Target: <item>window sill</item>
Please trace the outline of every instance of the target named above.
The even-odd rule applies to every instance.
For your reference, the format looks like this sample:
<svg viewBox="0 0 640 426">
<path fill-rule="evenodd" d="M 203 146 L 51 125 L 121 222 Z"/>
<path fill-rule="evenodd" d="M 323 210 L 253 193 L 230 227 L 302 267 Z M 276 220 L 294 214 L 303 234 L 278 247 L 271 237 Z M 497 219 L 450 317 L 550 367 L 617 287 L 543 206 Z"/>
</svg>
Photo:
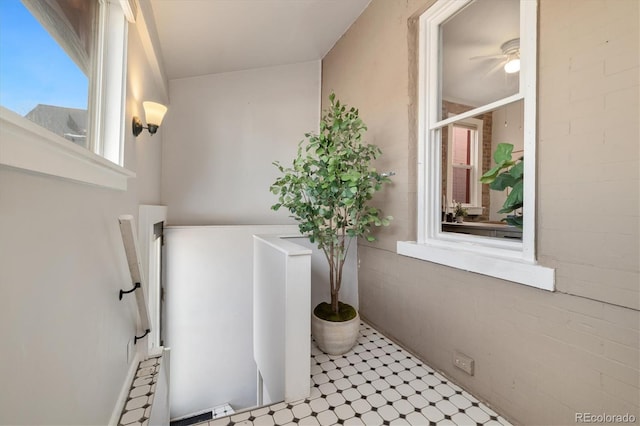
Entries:
<svg viewBox="0 0 640 426">
<path fill-rule="evenodd" d="M 467 271 L 481 274 L 553 292 L 555 288 L 555 270 L 538 264 L 526 262 L 521 259 L 508 256 L 498 256 L 494 254 L 484 254 L 476 251 L 468 250 L 457 247 L 437 246 L 430 244 L 420 244 L 408 241 L 398 241 L 397 246 L 397 253 L 405 256 L 440 264 Z"/>
<path fill-rule="evenodd" d="M 54 134 L 23 117 L 3 107 L 0 107 L 0 165 L 63 178 L 107 188 L 121 190 L 126 190 L 128 179 L 135 177 L 135 173 L 111 162 L 102 157 L 59 136 Z"/>
<path fill-rule="evenodd" d="M 482 215 L 484 210 L 483 207 L 469 206 L 462 206 L 467 210 L 467 214 L 470 215 Z"/>
</svg>

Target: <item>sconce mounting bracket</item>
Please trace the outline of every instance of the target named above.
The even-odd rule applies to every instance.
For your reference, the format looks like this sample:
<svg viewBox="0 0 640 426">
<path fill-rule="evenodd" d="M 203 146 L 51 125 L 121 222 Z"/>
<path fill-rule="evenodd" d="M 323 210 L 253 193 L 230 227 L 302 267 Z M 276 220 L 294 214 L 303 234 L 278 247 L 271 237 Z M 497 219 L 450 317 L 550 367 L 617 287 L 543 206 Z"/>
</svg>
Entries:
<svg viewBox="0 0 640 426">
<path fill-rule="evenodd" d="M 132 120 L 132 130 L 135 137 L 136 137 L 141 133 L 144 128 L 141 121 L 139 117 L 135 116 L 134 116 Z"/>
</svg>

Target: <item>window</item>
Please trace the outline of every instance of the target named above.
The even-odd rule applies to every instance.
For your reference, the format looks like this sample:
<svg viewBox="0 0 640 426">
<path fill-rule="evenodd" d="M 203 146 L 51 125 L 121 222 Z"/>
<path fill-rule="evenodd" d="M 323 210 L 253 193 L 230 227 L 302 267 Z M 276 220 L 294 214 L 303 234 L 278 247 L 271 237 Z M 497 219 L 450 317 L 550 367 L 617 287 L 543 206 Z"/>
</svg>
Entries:
<svg viewBox="0 0 640 426">
<path fill-rule="evenodd" d="M 409 256 L 549 290 L 554 289 L 554 270 L 536 264 L 535 249 L 536 46 L 536 25 L 537 1 L 531 0 L 439 0 L 420 17 L 418 120 L 418 233 L 416 242 L 398 242 L 398 253 Z M 499 210 L 501 206 L 491 205 L 490 189 L 478 183 L 479 177 L 491 167 L 493 147 L 504 140 L 493 140 L 506 135 L 499 128 L 502 119 L 507 127 L 511 121 L 513 143 L 521 143 L 524 157 L 524 224 L 521 234 L 514 238 L 514 232 L 487 232 L 501 226 L 490 219 L 492 210 Z M 463 224 L 468 229 L 463 231 L 443 222 L 444 215 L 454 199 L 468 207 L 475 223 Z M 520 126 L 507 117 L 520 107 L 523 112 Z"/>
<path fill-rule="evenodd" d="M 124 10 L 131 0 L 112 1 L 108 0 L 4 0 L 0 8 L 4 24 L 0 28 L 0 122 L 2 134 L 0 141 L 0 164 L 113 188 L 126 189 L 126 179 L 135 175 L 122 168 L 123 160 L 124 112 L 127 23 Z"/>
<path fill-rule="evenodd" d="M 446 177 L 443 181 L 443 191 L 446 195 L 444 206 L 450 207 L 455 203 L 461 203 L 467 210 L 470 215 L 482 215 L 482 186 L 479 180 L 482 173 L 482 160 L 483 120 L 470 118 L 449 125 L 446 130 L 447 138 L 447 143 L 443 145 L 443 158 L 447 158 Z"/>
<path fill-rule="evenodd" d="M 3 16 L 11 16 L 11 20 L 6 18 L 0 31 L 0 78 L 2 82 L 0 89 L 0 104 L 77 145 L 88 147 L 88 110 L 89 86 L 92 64 L 95 58 L 94 39 L 97 21 L 97 3 L 88 1 L 72 3 L 64 0 L 48 3 L 37 1 L 25 1 L 24 5 L 18 0 L 6 0 L 0 5 Z"/>
</svg>

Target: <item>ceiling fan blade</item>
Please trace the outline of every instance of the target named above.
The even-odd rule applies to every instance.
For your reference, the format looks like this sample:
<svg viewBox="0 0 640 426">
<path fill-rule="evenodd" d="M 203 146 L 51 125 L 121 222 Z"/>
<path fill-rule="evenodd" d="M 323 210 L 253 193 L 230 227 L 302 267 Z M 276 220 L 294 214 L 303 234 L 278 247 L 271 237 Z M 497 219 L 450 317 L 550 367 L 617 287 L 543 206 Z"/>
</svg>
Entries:
<svg viewBox="0 0 640 426">
<path fill-rule="evenodd" d="M 469 60 L 488 59 L 498 59 L 507 57 L 509 55 L 501 54 L 497 54 L 495 55 L 487 55 L 470 57 Z"/>
<path fill-rule="evenodd" d="M 506 61 L 499 61 L 501 62 L 497 64 L 488 71 L 487 72 L 485 75 L 488 76 L 495 73 L 504 67 Z"/>
</svg>

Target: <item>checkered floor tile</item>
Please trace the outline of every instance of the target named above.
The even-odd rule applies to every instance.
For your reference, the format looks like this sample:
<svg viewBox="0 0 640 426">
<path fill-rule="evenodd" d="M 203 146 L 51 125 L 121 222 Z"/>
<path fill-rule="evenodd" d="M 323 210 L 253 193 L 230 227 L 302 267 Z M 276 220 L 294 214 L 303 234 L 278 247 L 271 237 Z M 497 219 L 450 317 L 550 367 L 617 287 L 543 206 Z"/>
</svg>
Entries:
<svg viewBox="0 0 640 426">
<path fill-rule="evenodd" d="M 312 385 L 310 398 L 292 403 L 280 403 L 247 411 L 227 417 L 213 420 L 199 426 L 264 425 L 416 425 L 442 425 L 503 426 L 511 424 L 471 395 L 389 340 L 366 323 L 361 323 L 359 342 L 350 352 L 340 356 L 325 355 L 313 343 L 311 363 Z"/>
</svg>

